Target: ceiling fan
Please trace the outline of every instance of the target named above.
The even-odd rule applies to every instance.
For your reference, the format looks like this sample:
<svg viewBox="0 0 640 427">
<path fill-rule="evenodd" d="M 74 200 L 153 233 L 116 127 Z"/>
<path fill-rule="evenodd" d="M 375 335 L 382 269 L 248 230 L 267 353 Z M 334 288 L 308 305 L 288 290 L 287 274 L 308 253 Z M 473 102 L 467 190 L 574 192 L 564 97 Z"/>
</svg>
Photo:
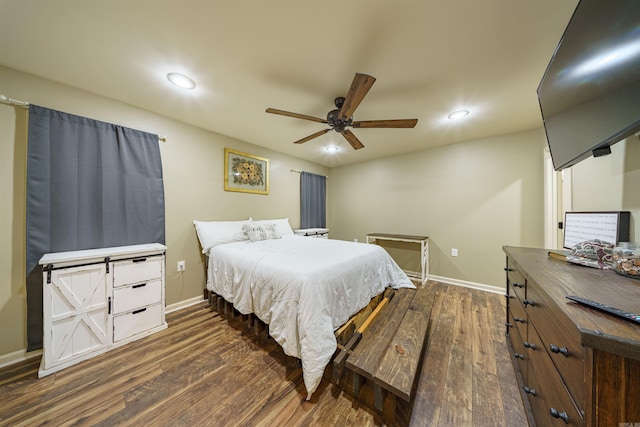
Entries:
<svg viewBox="0 0 640 427">
<path fill-rule="evenodd" d="M 312 116 L 280 110 L 272 108 L 267 108 L 265 112 L 328 124 L 329 128 L 320 131 L 294 142 L 296 144 L 301 144 L 333 130 L 341 134 L 355 150 L 365 147 L 360 141 L 348 128 L 413 128 L 417 123 L 417 119 L 378 120 L 360 121 L 353 121 L 352 115 L 372 86 L 376 79 L 366 74 L 356 73 L 353 80 L 346 97 L 339 97 L 334 100 L 336 108 L 328 113 L 326 119 L 317 118 Z"/>
</svg>

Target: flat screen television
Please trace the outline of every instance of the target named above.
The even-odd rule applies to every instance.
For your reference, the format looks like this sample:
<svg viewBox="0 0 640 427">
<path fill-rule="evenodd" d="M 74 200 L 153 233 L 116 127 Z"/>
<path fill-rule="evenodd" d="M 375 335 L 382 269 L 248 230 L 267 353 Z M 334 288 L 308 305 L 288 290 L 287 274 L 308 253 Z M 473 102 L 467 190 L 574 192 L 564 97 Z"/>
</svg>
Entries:
<svg viewBox="0 0 640 427">
<path fill-rule="evenodd" d="M 592 155 L 595 157 L 610 153 L 611 145 L 640 131 L 640 0 L 580 0 L 547 68 L 537 91 L 548 143 L 555 171 L 567 168 Z"/>
</svg>

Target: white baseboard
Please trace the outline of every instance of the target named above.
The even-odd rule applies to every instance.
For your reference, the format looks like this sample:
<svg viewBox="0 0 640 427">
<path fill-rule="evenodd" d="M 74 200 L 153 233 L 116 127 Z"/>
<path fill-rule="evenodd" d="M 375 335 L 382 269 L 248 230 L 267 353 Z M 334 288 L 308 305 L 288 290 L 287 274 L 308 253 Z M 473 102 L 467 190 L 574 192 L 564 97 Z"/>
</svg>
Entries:
<svg viewBox="0 0 640 427">
<path fill-rule="evenodd" d="M 204 299 L 202 296 L 198 296 L 166 306 L 165 311 L 165 313 L 169 313 L 175 311 L 194 305 L 204 301 Z"/>
<path fill-rule="evenodd" d="M 0 368 L 31 359 L 42 356 L 42 350 L 36 350 L 29 352 L 23 349 L 11 353 L 0 355 Z"/>
<path fill-rule="evenodd" d="M 499 287 L 478 283 L 444 277 L 434 275 L 430 274 L 428 278 L 430 280 L 436 281 L 449 284 L 490 292 L 495 293 L 501 294 L 505 294 L 505 288 Z"/>
</svg>

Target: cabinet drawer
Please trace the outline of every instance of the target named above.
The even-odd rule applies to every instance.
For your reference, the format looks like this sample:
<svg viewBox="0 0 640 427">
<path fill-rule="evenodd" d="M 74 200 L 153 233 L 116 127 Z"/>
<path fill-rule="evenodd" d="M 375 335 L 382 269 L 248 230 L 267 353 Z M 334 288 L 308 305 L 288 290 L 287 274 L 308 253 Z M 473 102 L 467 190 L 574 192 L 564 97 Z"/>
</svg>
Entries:
<svg viewBox="0 0 640 427">
<path fill-rule="evenodd" d="M 523 344 L 524 340 L 516 328 L 511 328 L 509 331 L 508 340 L 510 341 L 512 354 L 513 358 L 516 360 L 517 368 L 521 375 L 524 384 L 526 385 L 528 380 L 528 360 L 527 362 L 528 356 L 525 352 L 525 348 Z"/>
<path fill-rule="evenodd" d="M 115 287 L 149 281 L 154 279 L 158 279 L 162 277 L 163 265 L 164 256 L 147 256 L 127 260 L 117 261 L 113 263 L 113 281 Z"/>
<path fill-rule="evenodd" d="M 510 263 L 507 272 L 508 285 L 512 288 L 509 292 L 516 295 L 520 300 L 525 299 L 526 295 L 526 283 L 524 275 L 518 270 Z"/>
<path fill-rule="evenodd" d="M 162 325 L 163 321 L 163 308 L 160 303 L 154 305 L 142 308 L 123 314 L 114 317 L 113 322 L 113 326 L 114 342 L 116 342 L 133 336 L 137 334 L 153 328 Z"/>
<path fill-rule="evenodd" d="M 510 329 L 515 328 L 517 329 L 523 339 L 526 340 L 527 334 L 527 314 L 522 304 L 518 298 L 509 299 L 508 320 L 508 326 Z"/>
<path fill-rule="evenodd" d="M 574 325 L 559 308 L 540 292 L 534 283 L 530 281 L 527 299 L 534 304 L 529 304 L 527 310 L 530 326 L 534 326 L 549 356 L 569 390 L 579 408 L 584 410 L 585 406 L 584 373 L 584 349 L 579 343 L 578 332 Z"/>
<path fill-rule="evenodd" d="M 584 425 L 584 420 L 553 365 L 547 352 L 541 347 L 534 350 L 528 349 L 530 363 L 529 370 L 529 399 L 537 426 L 579 426 Z M 540 339 L 533 328 L 529 328 L 529 342 L 537 345 Z"/>
<path fill-rule="evenodd" d="M 129 286 L 122 286 L 114 289 L 113 294 L 113 313 L 117 314 L 136 309 L 141 307 L 158 303 L 162 300 L 162 282 L 159 278 L 151 281 Z"/>
</svg>

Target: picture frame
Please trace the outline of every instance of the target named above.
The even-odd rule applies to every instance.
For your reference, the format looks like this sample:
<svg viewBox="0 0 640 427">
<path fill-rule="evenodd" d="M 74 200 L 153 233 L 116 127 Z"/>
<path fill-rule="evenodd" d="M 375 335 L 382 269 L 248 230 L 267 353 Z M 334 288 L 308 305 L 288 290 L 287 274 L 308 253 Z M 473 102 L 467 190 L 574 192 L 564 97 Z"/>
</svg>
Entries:
<svg viewBox="0 0 640 427">
<path fill-rule="evenodd" d="M 225 147 L 224 152 L 224 190 L 228 191 L 268 195 L 269 191 L 269 159 L 230 149 Z"/>
</svg>

